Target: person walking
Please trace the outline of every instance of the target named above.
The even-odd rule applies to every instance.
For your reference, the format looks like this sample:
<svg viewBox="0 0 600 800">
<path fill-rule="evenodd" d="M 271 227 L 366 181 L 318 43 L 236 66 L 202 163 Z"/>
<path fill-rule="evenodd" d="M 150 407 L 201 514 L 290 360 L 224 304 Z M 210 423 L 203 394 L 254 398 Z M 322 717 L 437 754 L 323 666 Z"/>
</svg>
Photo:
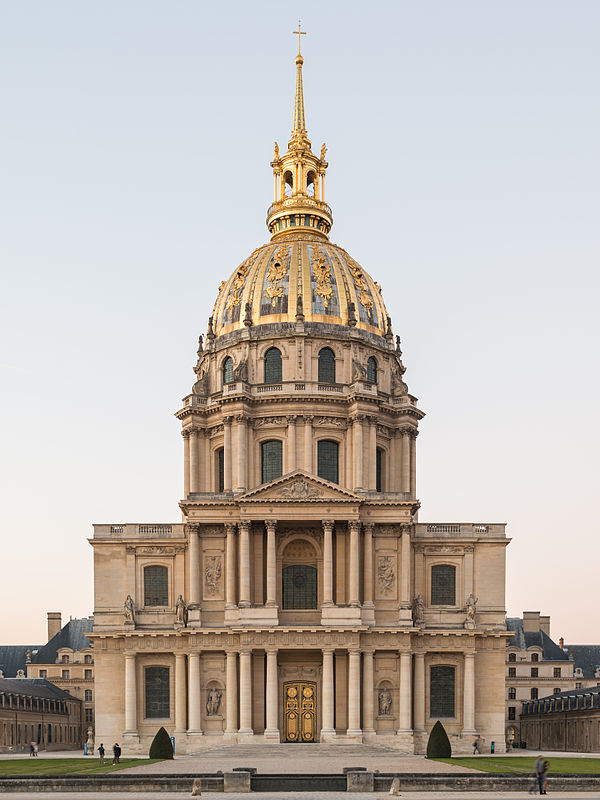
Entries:
<svg viewBox="0 0 600 800">
<path fill-rule="evenodd" d="M 33 740 L 30 744 L 30 754 L 29 752 L 30 757 L 35 757 L 35 746 Z"/>
<path fill-rule="evenodd" d="M 478 754 L 480 754 L 479 744 L 479 740 L 477 738 L 473 743 L 473 755 Z"/>
<path fill-rule="evenodd" d="M 544 760 L 543 768 L 542 772 L 543 794 L 547 794 L 547 775 L 549 768 L 549 760 Z"/>
<path fill-rule="evenodd" d="M 112 763 L 115 764 L 121 763 L 120 762 L 121 749 L 118 743 L 115 743 L 113 747 L 113 759 Z"/>
<path fill-rule="evenodd" d="M 538 782 L 539 794 L 545 794 L 544 787 L 544 760 L 543 755 L 540 754 L 537 758 L 534 764 L 535 775 Z"/>
<path fill-rule="evenodd" d="M 105 749 L 102 742 L 99 746 L 98 749 L 98 753 L 100 760 L 100 766 L 104 765 Z"/>
</svg>

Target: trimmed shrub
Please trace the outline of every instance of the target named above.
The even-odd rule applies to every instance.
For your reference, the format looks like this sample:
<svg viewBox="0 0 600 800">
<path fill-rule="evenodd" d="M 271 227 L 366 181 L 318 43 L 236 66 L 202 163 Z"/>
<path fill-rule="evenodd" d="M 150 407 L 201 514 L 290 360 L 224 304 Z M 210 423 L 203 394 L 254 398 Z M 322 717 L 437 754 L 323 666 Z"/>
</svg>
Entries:
<svg viewBox="0 0 600 800">
<path fill-rule="evenodd" d="M 438 720 L 435 724 L 430 734 L 427 746 L 426 754 L 427 758 L 447 758 L 451 757 L 451 744 L 442 723 Z"/>
<path fill-rule="evenodd" d="M 168 733 L 164 727 L 161 727 L 157 732 L 151 744 L 149 754 L 149 758 L 154 759 L 173 759 L 173 749 L 171 740 Z"/>
</svg>

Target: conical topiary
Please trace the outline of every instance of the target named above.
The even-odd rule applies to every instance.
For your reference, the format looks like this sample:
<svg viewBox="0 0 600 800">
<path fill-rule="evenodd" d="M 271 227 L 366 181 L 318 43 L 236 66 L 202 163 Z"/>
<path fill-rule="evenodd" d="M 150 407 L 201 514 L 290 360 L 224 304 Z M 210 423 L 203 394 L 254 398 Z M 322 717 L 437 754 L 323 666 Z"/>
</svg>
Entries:
<svg viewBox="0 0 600 800">
<path fill-rule="evenodd" d="M 431 731 L 428 742 L 426 754 L 428 758 L 451 758 L 451 744 L 442 723 L 438 720 Z"/>
<path fill-rule="evenodd" d="M 164 727 L 161 727 L 157 732 L 151 744 L 149 754 L 149 758 L 154 759 L 173 759 L 173 748 L 171 740 L 168 733 Z"/>
</svg>

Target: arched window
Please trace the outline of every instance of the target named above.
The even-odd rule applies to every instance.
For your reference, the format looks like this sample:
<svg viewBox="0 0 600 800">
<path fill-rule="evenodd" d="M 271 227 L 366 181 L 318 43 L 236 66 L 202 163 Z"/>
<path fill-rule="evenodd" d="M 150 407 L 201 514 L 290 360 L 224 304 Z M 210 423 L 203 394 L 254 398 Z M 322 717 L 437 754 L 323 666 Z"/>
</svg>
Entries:
<svg viewBox="0 0 600 800">
<path fill-rule="evenodd" d="M 431 605 L 455 605 L 455 579 L 456 567 L 445 564 L 433 566 L 431 572 Z"/>
<path fill-rule="evenodd" d="M 318 379 L 319 383 L 335 383 L 335 357 L 333 352 L 329 347 L 325 347 L 320 350 L 318 358 Z"/>
<path fill-rule="evenodd" d="M 369 357 L 367 364 L 367 373 L 366 378 L 368 382 L 376 384 L 377 382 L 377 360 L 373 357 Z"/>
<path fill-rule="evenodd" d="M 379 492 L 383 491 L 382 487 L 383 485 L 383 461 L 384 457 L 383 450 L 377 447 L 376 452 L 376 491 Z"/>
<path fill-rule="evenodd" d="M 432 666 L 430 670 L 430 718 L 453 718 L 455 715 L 455 668 L 452 666 Z"/>
<path fill-rule="evenodd" d="M 285 197 L 289 197 L 292 195 L 293 187 L 293 177 L 292 172 L 286 171 L 284 175 L 284 187 Z"/>
<path fill-rule="evenodd" d="M 273 347 L 265 352 L 264 361 L 264 383 L 269 384 L 280 383 L 282 380 L 282 368 L 281 353 L 277 348 Z"/>
<path fill-rule="evenodd" d="M 516 653 L 509 653 L 508 657 L 508 661 L 511 662 L 516 662 Z"/>
<path fill-rule="evenodd" d="M 233 372 L 233 360 L 231 357 L 227 357 L 223 363 L 222 372 L 223 380 L 223 384 L 227 384 L 232 383 L 234 379 Z"/>
<path fill-rule="evenodd" d="M 339 446 L 337 442 L 328 440 L 320 440 L 317 445 L 318 467 L 317 472 L 318 476 L 334 483 L 339 483 L 339 475 L 338 462 Z"/>
<path fill-rule="evenodd" d="M 224 492 L 224 448 L 218 449 L 216 454 L 217 482 L 217 486 L 218 492 Z"/>
<path fill-rule="evenodd" d="M 539 660 L 539 654 L 534 652 L 533 654 L 532 652 L 531 658 L 532 662 L 538 662 Z"/>
<path fill-rule="evenodd" d="M 282 589 L 283 609 L 317 609 L 317 568 L 306 564 L 298 564 L 285 567 L 282 571 Z"/>
<path fill-rule="evenodd" d="M 261 468 L 262 484 L 282 476 L 282 442 L 278 440 L 271 440 L 261 443 Z"/>
<path fill-rule="evenodd" d="M 145 718 L 170 718 L 170 698 L 169 667 L 154 666 L 145 668 Z"/>
<path fill-rule="evenodd" d="M 157 566 L 148 566 L 144 568 L 144 606 L 168 606 L 168 568 L 164 566 Z"/>
</svg>

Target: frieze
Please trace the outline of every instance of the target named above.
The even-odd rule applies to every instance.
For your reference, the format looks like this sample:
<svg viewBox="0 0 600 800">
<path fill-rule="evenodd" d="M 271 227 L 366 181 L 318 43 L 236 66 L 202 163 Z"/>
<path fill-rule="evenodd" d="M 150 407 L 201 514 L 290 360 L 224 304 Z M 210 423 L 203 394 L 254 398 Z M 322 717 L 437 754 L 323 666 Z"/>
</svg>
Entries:
<svg viewBox="0 0 600 800">
<path fill-rule="evenodd" d="M 287 418 L 283 416 L 272 416 L 270 417 L 261 417 L 253 420 L 253 427 L 256 428 L 272 426 L 286 427 L 287 423 Z"/>
<path fill-rule="evenodd" d="M 374 533 L 376 536 L 399 537 L 402 531 L 402 526 L 398 524 L 396 525 L 377 525 L 374 529 Z"/>
<path fill-rule="evenodd" d="M 347 426 L 346 420 L 340 418 L 334 417 L 330 417 L 320 416 L 314 418 L 313 424 L 317 426 L 324 427 L 336 427 L 345 429 Z"/>
<path fill-rule="evenodd" d="M 181 546 L 177 547 L 173 546 L 126 546 L 126 552 L 133 553 L 138 556 L 149 555 L 173 555 L 185 552 L 185 547 Z"/>
<path fill-rule="evenodd" d="M 458 546 L 453 546 L 445 545 L 443 546 L 425 546 L 424 549 L 425 554 L 429 555 L 442 554 L 455 554 L 464 555 L 464 547 Z"/>
</svg>

